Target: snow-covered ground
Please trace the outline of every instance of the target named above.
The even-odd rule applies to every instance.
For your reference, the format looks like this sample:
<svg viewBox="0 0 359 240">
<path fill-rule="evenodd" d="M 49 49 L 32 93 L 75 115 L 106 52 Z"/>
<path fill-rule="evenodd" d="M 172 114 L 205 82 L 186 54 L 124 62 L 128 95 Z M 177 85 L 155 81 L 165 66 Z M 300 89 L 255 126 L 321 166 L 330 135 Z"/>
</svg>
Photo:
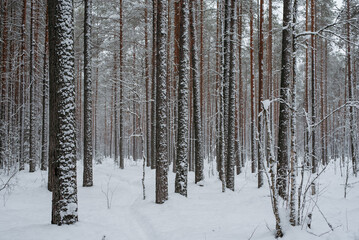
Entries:
<svg viewBox="0 0 359 240">
<path fill-rule="evenodd" d="M 257 189 L 256 175 L 251 174 L 248 169 L 236 178 L 235 192 L 221 192 L 221 184 L 216 176 L 210 176 L 206 170 L 205 186 L 201 187 L 194 184 L 194 173 L 189 173 L 188 198 L 182 197 L 174 193 L 174 173 L 169 173 L 169 199 L 165 204 L 159 205 L 154 203 L 155 170 L 146 169 L 146 200 L 142 200 L 142 163 L 135 164 L 127 162 L 125 170 L 121 170 L 115 167 L 111 159 L 106 159 L 103 164 L 94 166 L 94 186 L 90 188 L 82 188 L 82 164 L 78 168 L 78 184 L 79 222 L 70 226 L 58 226 L 50 224 L 51 214 L 51 194 L 47 189 L 47 172 L 38 171 L 34 173 L 23 171 L 16 175 L 16 183 L 10 193 L 0 192 L 0 240 L 7 240 L 102 240 L 212 240 L 273 239 L 274 221 L 267 184 L 261 189 Z M 340 176 L 339 167 L 336 172 L 332 164 L 319 179 L 319 195 L 311 203 L 308 209 L 313 212 L 312 229 L 300 226 L 294 228 L 285 223 L 283 228 L 285 235 L 283 239 L 294 240 L 319 239 L 339 240 L 359 240 L 359 183 L 353 185 L 349 190 L 347 199 L 343 198 L 345 178 Z M 110 209 L 107 208 L 106 191 L 112 200 Z M 350 177 L 349 182 L 357 182 L 358 178 Z M 334 231 L 330 230 L 327 221 L 332 225 Z"/>
</svg>

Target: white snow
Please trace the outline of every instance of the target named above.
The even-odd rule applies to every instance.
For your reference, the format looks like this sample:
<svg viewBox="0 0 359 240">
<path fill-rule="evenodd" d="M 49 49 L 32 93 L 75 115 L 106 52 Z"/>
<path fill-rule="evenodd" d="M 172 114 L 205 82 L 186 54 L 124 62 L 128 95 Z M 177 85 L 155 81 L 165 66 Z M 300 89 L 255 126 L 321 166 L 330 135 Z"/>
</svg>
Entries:
<svg viewBox="0 0 359 240">
<path fill-rule="evenodd" d="M 250 166 L 246 167 L 241 175 L 236 177 L 235 192 L 228 191 L 221 193 L 221 183 L 216 176 L 209 176 L 206 168 L 206 184 L 202 188 L 194 183 L 194 172 L 189 172 L 188 191 L 188 199 L 173 192 L 175 175 L 170 171 L 169 176 L 169 200 L 160 205 L 154 203 L 155 170 L 146 169 L 146 200 L 142 200 L 142 163 L 127 162 L 125 170 L 121 170 L 114 166 L 112 159 L 106 159 L 103 164 L 94 166 L 94 186 L 85 188 L 78 184 L 78 205 L 79 222 L 69 226 L 65 225 L 59 226 L 50 224 L 51 216 L 51 194 L 47 189 L 47 172 L 41 171 L 30 173 L 23 171 L 17 175 L 17 182 L 10 195 L 6 195 L 6 203 L 3 197 L 4 191 L 0 192 L 0 240 L 66 240 L 99 240 L 104 239 L 111 240 L 202 240 L 249 239 L 253 232 L 252 239 L 266 240 L 273 239 L 274 219 L 271 207 L 268 186 L 257 190 L 257 176 L 250 173 Z M 292 227 L 283 219 L 284 239 L 291 240 L 309 240 L 313 239 L 344 240 L 352 240 L 359 239 L 359 184 L 353 184 L 349 191 L 347 200 L 343 198 L 343 185 L 345 178 L 340 176 L 339 166 L 335 169 L 332 164 L 319 179 L 319 196 L 313 198 L 328 221 L 335 228 L 332 232 L 312 200 L 308 210 L 313 210 L 312 229 L 304 227 Z M 107 209 L 106 191 L 113 194 L 111 208 Z M 82 164 L 78 164 L 78 183 L 82 183 Z M 355 177 L 350 177 L 349 182 L 354 183 L 358 181 Z M 283 214 L 285 205 L 280 207 Z M 320 238 L 316 236 L 325 233 Z"/>
<path fill-rule="evenodd" d="M 264 100 L 262 102 L 264 110 L 268 110 L 271 103 L 272 102 L 268 99 Z"/>
</svg>

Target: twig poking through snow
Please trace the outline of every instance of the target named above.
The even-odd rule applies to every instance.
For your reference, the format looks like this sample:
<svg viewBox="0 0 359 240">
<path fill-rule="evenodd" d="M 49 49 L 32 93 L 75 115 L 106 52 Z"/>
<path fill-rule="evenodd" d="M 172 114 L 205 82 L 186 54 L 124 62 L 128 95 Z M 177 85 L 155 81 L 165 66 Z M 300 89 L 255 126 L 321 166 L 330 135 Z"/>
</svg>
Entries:
<svg viewBox="0 0 359 240">
<path fill-rule="evenodd" d="M 253 231 L 248 239 L 249 240 L 251 240 L 254 235 L 256 231 L 259 226 L 258 224 Z"/>
</svg>

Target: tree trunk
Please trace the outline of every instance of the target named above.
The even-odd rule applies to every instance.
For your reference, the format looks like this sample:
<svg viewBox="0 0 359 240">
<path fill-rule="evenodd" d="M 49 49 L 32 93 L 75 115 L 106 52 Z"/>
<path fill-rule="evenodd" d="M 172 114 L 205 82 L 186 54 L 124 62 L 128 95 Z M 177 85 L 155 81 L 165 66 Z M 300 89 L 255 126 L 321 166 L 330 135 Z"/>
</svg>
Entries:
<svg viewBox="0 0 359 240">
<path fill-rule="evenodd" d="M 261 102 L 264 100 L 263 92 L 264 72 L 264 36 L 263 32 L 264 14 L 264 0 L 260 0 L 259 31 L 259 49 L 258 56 L 259 66 L 258 73 L 259 77 L 258 82 L 259 80 L 258 89 L 258 112 L 262 111 L 261 105 L 262 106 Z M 262 120 L 259 116 L 257 120 L 258 128 L 258 188 L 262 188 L 263 184 L 264 158 L 265 157 L 264 140 L 264 135 L 262 129 Z"/>
<path fill-rule="evenodd" d="M 153 26 L 152 30 L 153 34 L 152 39 L 152 94 L 151 98 L 152 100 L 151 113 L 152 117 L 151 128 L 152 128 L 151 133 L 152 131 L 151 140 L 151 169 L 156 169 L 156 104 L 157 78 L 156 65 L 157 61 L 156 56 L 156 44 L 157 34 L 156 36 L 157 30 L 157 4 L 158 0 L 152 0 L 153 10 L 152 14 L 153 16 Z"/>
<path fill-rule="evenodd" d="M 277 174 L 278 176 L 277 185 L 279 196 L 283 198 L 283 199 L 287 199 L 287 195 L 286 190 L 287 186 L 288 162 L 288 141 L 290 125 L 290 110 L 288 106 L 290 102 L 290 87 L 291 79 L 292 45 L 292 30 L 291 26 L 292 12 L 292 4 L 291 0 L 284 0 L 283 5 L 283 19 L 282 42 L 282 51 L 281 74 L 280 102 L 279 123 L 278 146 L 278 165 Z"/>
<path fill-rule="evenodd" d="M 254 0 L 250 0 L 250 32 L 250 71 L 251 93 L 251 121 L 250 119 L 251 127 L 251 159 L 251 172 L 254 173 L 256 172 L 256 158 L 255 154 L 256 144 L 255 135 L 256 137 L 255 118 L 255 92 L 254 71 L 254 28 L 253 24 L 254 20 L 253 1 Z"/>
<path fill-rule="evenodd" d="M 167 141 L 167 106 L 167 89 L 166 84 L 167 76 L 167 50 L 166 46 L 167 40 L 167 0 L 157 0 L 157 10 L 156 53 L 157 60 L 156 69 L 157 84 L 156 89 L 156 148 L 154 149 L 156 152 L 156 203 L 161 204 L 165 202 L 168 198 L 168 164 Z"/>
<path fill-rule="evenodd" d="M 120 81 L 119 88 L 119 139 L 119 153 L 120 161 L 119 163 L 120 169 L 124 169 L 124 151 L 123 147 L 124 133 L 124 125 L 123 118 L 124 120 L 123 111 L 123 50 L 124 52 L 123 45 L 123 0 L 120 0 L 120 24 L 119 39 L 120 43 L 119 70 L 119 83 Z"/>
<path fill-rule="evenodd" d="M 47 60 L 48 50 L 48 21 L 47 10 L 46 12 L 46 16 L 45 37 L 44 47 L 45 49 L 43 59 L 43 86 L 42 107 L 42 141 L 41 148 L 42 146 L 41 165 L 41 170 L 45 170 L 47 169 L 48 161 L 48 111 L 48 83 L 49 85 L 48 76 L 48 64 Z"/>
<path fill-rule="evenodd" d="M 149 59 L 148 38 L 148 9 L 147 11 L 148 5 L 148 0 L 145 0 L 144 19 L 145 17 L 145 73 L 146 95 L 146 166 L 149 167 L 151 166 L 151 124 L 150 126 L 151 120 L 151 116 L 150 112 L 151 108 L 150 95 L 150 86 L 149 65 Z"/>
<path fill-rule="evenodd" d="M 92 100 L 93 96 L 92 91 L 92 39 L 91 35 L 92 21 L 92 0 L 85 0 L 84 21 L 84 129 L 84 144 L 83 148 L 84 152 L 83 187 L 88 187 L 93 186 L 93 149 L 92 145 L 93 141 L 92 136 Z"/>
<path fill-rule="evenodd" d="M 35 92 L 36 82 L 34 70 L 35 70 L 34 53 L 35 41 L 33 36 L 34 28 L 34 14 L 33 12 L 36 7 L 34 1 L 35 0 L 31 0 L 30 13 L 30 57 L 29 66 L 30 72 L 29 70 L 30 84 L 30 148 L 29 171 L 31 172 L 35 172 L 36 168 L 36 148 L 35 143 L 36 145 L 35 120 Z"/>
<path fill-rule="evenodd" d="M 180 56 L 179 61 L 179 72 L 178 95 L 178 117 L 177 150 L 175 192 L 187 197 L 187 186 L 188 164 L 188 136 L 189 132 L 188 127 L 188 117 L 189 113 L 188 108 L 188 99 L 189 95 L 188 91 L 189 85 L 189 71 L 190 69 L 189 62 L 189 5 L 188 0 L 182 0 L 180 20 L 180 27 L 179 52 Z"/>
<path fill-rule="evenodd" d="M 76 162 L 75 115 L 75 95 L 74 72 L 74 55 L 73 42 L 74 38 L 73 11 L 73 0 L 57 0 L 55 1 L 48 1 L 49 29 L 49 47 L 50 99 L 50 136 L 49 157 L 53 166 L 53 171 L 52 218 L 51 223 L 59 225 L 66 224 L 72 224 L 78 221 L 77 206 Z"/>
<path fill-rule="evenodd" d="M 1 94 L 0 117 L 0 169 L 3 169 L 4 167 L 7 156 L 6 157 L 7 147 L 7 140 L 6 142 L 7 134 L 6 118 L 7 108 L 8 102 L 6 97 L 7 93 L 7 70 L 8 36 L 8 25 L 7 23 L 8 1 L 4 0 L 3 4 L 4 9 L 3 22 L 4 25 L 2 35 L 3 35 L 2 46 L 2 65 L 1 88 Z"/>
<path fill-rule="evenodd" d="M 348 84 L 349 88 L 348 89 L 348 93 L 349 101 L 354 101 L 353 94 L 353 90 L 356 86 L 353 84 L 351 68 L 351 47 L 350 38 L 351 40 L 350 31 L 350 25 L 349 21 L 351 17 L 350 10 L 350 2 L 351 1 L 347 0 L 347 21 L 348 19 L 347 28 L 347 72 Z M 352 156 L 352 164 L 353 172 L 356 177 L 357 174 L 357 170 L 356 149 L 355 147 L 356 143 L 356 139 L 354 127 L 354 107 L 350 105 L 349 109 L 350 133 L 350 148 Z"/>
<path fill-rule="evenodd" d="M 229 55 L 225 64 L 229 65 L 228 74 L 228 120 L 228 129 L 226 143 L 227 150 L 226 167 L 226 187 L 234 192 L 234 182 L 235 150 L 235 79 L 234 68 L 235 64 L 234 51 L 234 40 L 235 4 L 235 0 L 227 1 L 227 14 L 226 21 L 228 21 L 228 29 L 225 33 L 229 41 L 229 46 L 228 53 Z"/>
<path fill-rule="evenodd" d="M 201 80 L 204 77 L 197 74 L 200 73 L 198 65 L 199 64 L 198 57 L 198 44 L 196 26 L 197 25 L 196 18 L 196 1 L 191 1 L 190 12 L 190 16 L 192 19 L 190 28 L 191 34 L 193 38 L 193 42 L 191 50 L 192 66 L 191 65 L 193 83 L 192 81 L 193 91 L 192 89 L 193 96 L 194 128 L 195 150 L 194 148 L 195 157 L 194 155 L 195 169 L 195 184 L 203 180 L 204 180 L 203 169 L 203 147 L 202 128 L 202 124 L 201 115 L 202 117 L 201 108 L 202 104 L 201 93 Z"/>
<path fill-rule="evenodd" d="M 315 56 L 315 35 L 311 35 L 311 59 L 312 57 L 311 66 L 311 124 L 314 124 L 316 119 L 315 112 L 315 92 L 316 90 L 315 85 L 316 81 L 315 72 L 316 65 L 315 64 L 316 61 Z M 312 141 L 311 157 L 312 169 L 312 173 L 316 173 L 317 171 L 317 161 L 316 157 L 315 140 L 315 129 L 311 128 L 310 136 Z M 315 32 L 315 1 L 311 0 L 311 32 Z"/>
<path fill-rule="evenodd" d="M 297 163 L 296 128 L 296 96 L 297 85 L 296 78 L 296 59 L 297 47 L 295 35 L 295 28 L 297 20 L 297 11 L 298 6 L 297 4 L 297 0 L 294 0 L 293 9 L 292 42 L 292 47 L 293 55 L 292 62 L 293 60 L 292 67 L 292 72 L 293 76 L 291 92 L 292 93 L 291 100 L 292 104 L 291 125 L 291 143 L 290 166 L 290 204 L 289 202 L 290 208 L 290 224 L 295 227 L 297 218 L 296 215 L 296 175 Z"/>
</svg>

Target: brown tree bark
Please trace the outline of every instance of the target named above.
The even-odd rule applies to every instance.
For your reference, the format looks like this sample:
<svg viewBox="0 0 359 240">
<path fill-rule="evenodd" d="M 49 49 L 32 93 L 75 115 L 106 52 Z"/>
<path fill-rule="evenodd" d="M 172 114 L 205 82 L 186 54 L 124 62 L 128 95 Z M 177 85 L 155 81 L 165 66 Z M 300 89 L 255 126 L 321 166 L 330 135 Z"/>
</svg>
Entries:
<svg viewBox="0 0 359 240">
<path fill-rule="evenodd" d="M 256 142 L 255 135 L 256 137 L 255 118 L 255 114 L 256 110 L 255 105 L 255 92 L 254 71 L 254 15 L 253 4 L 253 0 L 250 0 L 250 7 L 249 11 L 250 19 L 250 75 L 251 91 L 250 95 L 251 107 L 251 121 L 250 119 L 251 125 L 251 172 L 255 174 L 257 168 L 255 152 L 256 146 Z"/>
<path fill-rule="evenodd" d="M 149 58 L 148 37 L 148 9 L 147 11 L 148 5 L 148 0 L 145 0 L 144 16 L 145 24 L 145 73 L 146 95 L 146 163 L 147 167 L 151 167 L 151 114 L 150 109 L 151 111 L 150 92 L 150 86 L 149 65 Z"/>
<path fill-rule="evenodd" d="M 260 0 L 259 21 L 259 49 L 258 56 L 259 66 L 258 73 L 259 77 L 258 82 L 259 80 L 258 89 L 258 112 L 262 112 L 262 102 L 264 99 L 263 93 L 264 71 L 264 36 L 263 32 L 264 14 L 264 0 Z M 258 129 L 258 140 L 259 138 L 258 145 L 258 188 L 261 188 L 263 185 L 264 155 L 265 152 L 262 146 L 264 146 L 264 135 L 262 131 L 262 121 L 261 117 L 258 117 L 257 121 Z"/>
</svg>

